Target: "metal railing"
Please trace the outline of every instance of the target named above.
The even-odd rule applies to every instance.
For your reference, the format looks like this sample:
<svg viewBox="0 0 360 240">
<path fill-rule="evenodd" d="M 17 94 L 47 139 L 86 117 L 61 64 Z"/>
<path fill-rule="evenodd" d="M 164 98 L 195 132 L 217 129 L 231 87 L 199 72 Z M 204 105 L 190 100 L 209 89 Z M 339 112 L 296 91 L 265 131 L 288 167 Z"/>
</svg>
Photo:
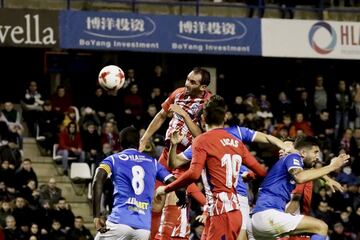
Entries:
<svg viewBox="0 0 360 240">
<path fill-rule="evenodd" d="M 118 3 L 128 4 L 132 12 L 136 13 L 138 8 L 136 7 L 142 4 L 159 5 L 173 7 L 171 6 L 180 7 L 194 7 L 194 15 L 199 16 L 202 7 L 223 7 L 248 9 L 250 11 L 257 12 L 257 17 L 261 18 L 266 10 L 276 10 L 284 12 L 290 12 L 299 11 L 312 12 L 318 14 L 318 19 L 323 19 L 323 15 L 324 11 L 329 12 L 352 13 L 360 15 L 360 8 L 336 7 L 326 6 L 325 1 L 327 0 L 319 0 L 315 7 L 315 4 L 311 7 L 303 5 L 293 6 L 286 6 L 278 4 L 273 2 L 269 5 L 263 0 L 257 0 L 257 4 L 249 4 L 229 2 L 222 2 L 224 0 L 220 0 L 221 2 L 209 2 L 201 0 L 170 0 L 166 1 L 152 0 L 87 0 L 91 2 Z M 66 3 L 66 9 L 71 11 L 73 2 L 80 1 L 78 0 L 64 0 L 64 3 Z M 6 0 L 0 0 L 0 5 L 2 8 L 5 6 Z M 294 0 L 289 0 L 290 2 Z"/>
</svg>

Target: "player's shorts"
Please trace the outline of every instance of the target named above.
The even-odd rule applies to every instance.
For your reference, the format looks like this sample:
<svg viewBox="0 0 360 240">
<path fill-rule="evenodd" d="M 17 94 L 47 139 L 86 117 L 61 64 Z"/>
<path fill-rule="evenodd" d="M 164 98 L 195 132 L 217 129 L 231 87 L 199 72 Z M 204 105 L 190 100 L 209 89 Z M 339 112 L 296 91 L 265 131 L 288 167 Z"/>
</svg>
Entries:
<svg viewBox="0 0 360 240">
<path fill-rule="evenodd" d="M 157 240 L 180 239 L 188 239 L 190 232 L 190 227 L 187 218 L 187 208 L 180 208 L 177 206 L 170 205 L 164 207 L 161 222 L 158 233 L 156 234 L 155 239 Z"/>
<path fill-rule="evenodd" d="M 238 197 L 240 205 L 240 209 L 242 216 L 242 223 L 241 230 L 245 230 L 249 227 L 251 227 L 250 216 L 249 217 L 250 210 L 248 202 L 248 198 L 244 196 L 242 196 L 238 194 Z"/>
<path fill-rule="evenodd" d="M 139 240 L 148 240 L 150 235 L 150 231 L 145 229 L 135 229 L 127 225 L 121 224 L 116 224 L 109 221 L 106 221 L 106 227 L 110 230 L 105 233 L 99 233 L 95 236 L 94 240 L 126 240 L 130 239 Z"/>
<path fill-rule="evenodd" d="M 233 211 L 224 213 L 219 215 L 215 215 L 210 217 L 210 224 L 208 232 L 206 238 L 206 240 L 216 240 L 221 239 L 232 240 L 236 240 L 240 232 L 242 220 L 242 216 L 240 211 L 239 210 L 235 210 Z"/>
<path fill-rule="evenodd" d="M 252 229 L 255 239 L 260 240 L 265 239 L 269 240 L 270 239 L 274 239 L 277 237 L 287 233 L 295 229 L 298 225 L 302 219 L 304 215 L 294 215 L 276 210 L 271 209 L 255 213 L 252 217 Z"/>
</svg>

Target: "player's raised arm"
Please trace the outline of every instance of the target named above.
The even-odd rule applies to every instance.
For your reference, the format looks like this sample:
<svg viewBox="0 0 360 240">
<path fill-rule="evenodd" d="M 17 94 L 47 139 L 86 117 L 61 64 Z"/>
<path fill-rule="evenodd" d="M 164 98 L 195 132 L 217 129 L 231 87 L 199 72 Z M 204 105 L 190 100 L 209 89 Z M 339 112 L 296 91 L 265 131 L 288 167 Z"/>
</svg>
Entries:
<svg viewBox="0 0 360 240">
<path fill-rule="evenodd" d="M 258 176 L 264 177 L 266 175 L 266 171 L 265 167 L 258 162 L 253 155 L 252 155 L 244 144 L 240 144 L 240 146 L 242 149 L 242 153 L 243 163 L 250 169 Z"/>
<path fill-rule="evenodd" d="M 304 183 L 324 176 L 332 172 L 346 164 L 350 158 L 350 156 L 346 154 L 341 154 L 337 157 L 333 158 L 330 164 L 324 167 L 318 168 L 313 168 L 308 170 L 304 170 L 301 168 L 294 168 L 289 170 L 289 172 L 293 177 L 297 184 L 298 183 Z"/>
<path fill-rule="evenodd" d="M 260 132 L 257 131 L 255 135 L 254 142 L 261 143 L 268 143 L 276 146 L 281 149 L 283 149 L 287 152 L 290 152 L 291 150 L 291 148 L 282 141 L 276 137 L 271 135 Z"/>
<path fill-rule="evenodd" d="M 97 168 L 92 186 L 93 190 L 93 212 L 94 222 L 96 230 L 100 232 L 100 233 L 104 233 L 109 230 L 107 228 L 106 230 L 105 220 L 101 218 L 100 206 L 101 202 L 101 198 L 103 190 L 103 186 L 107 178 L 108 174 L 109 171 L 110 173 L 110 167 L 104 164 L 101 164 L 99 168 Z"/>
<path fill-rule="evenodd" d="M 166 113 L 163 109 L 159 111 L 149 125 L 144 134 L 140 140 L 139 147 L 139 151 L 144 151 L 146 145 L 149 141 L 149 140 L 153 135 L 162 125 L 166 119 L 167 117 L 167 111 Z"/>
</svg>

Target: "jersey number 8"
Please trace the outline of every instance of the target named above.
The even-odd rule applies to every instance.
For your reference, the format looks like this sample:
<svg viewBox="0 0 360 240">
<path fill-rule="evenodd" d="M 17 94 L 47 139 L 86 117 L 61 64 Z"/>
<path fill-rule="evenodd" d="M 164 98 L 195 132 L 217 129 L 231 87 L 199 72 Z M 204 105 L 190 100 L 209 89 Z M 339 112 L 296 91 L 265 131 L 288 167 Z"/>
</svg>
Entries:
<svg viewBox="0 0 360 240">
<path fill-rule="evenodd" d="M 136 165 L 132 167 L 132 176 L 133 174 L 132 182 L 132 186 L 136 195 L 140 195 L 144 190 L 144 179 L 145 173 L 144 169 L 140 166 L 138 165 Z"/>
</svg>

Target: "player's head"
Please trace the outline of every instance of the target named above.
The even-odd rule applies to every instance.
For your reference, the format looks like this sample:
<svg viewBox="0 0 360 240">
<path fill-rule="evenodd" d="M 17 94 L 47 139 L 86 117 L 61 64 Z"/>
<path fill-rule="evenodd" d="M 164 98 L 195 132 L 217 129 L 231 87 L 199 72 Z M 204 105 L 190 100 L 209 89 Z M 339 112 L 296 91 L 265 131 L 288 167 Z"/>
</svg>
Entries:
<svg viewBox="0 0 360 240">
<path fill-rule="evenodd" d="M 317 138 L 309 136 L 303 136 L 297 138 L 294 143 L 294 148 L 299 151 L 300 154 L 303 159 L 305 167 L 310 168 L 314 166 L 319 156 L 320 151 L 319 144 Z"/>
<path fill-rule="evenodd" d="M 200 94 L 204 91 L 205 91 L 207 87 L 210 83 L 210 73 L 206 70 L 202 68 L 195 68 L 188 74 L 185 85 L 187 95 L 196 96 Z"/>
<path fill-rule="evenodd" d="M 223 125 L 225 120 L 226 106 L 224 99 L 221 96 L 217 95 L 213 95 L 205 105 L 204 110 L 203 116 L 206 124 L 212 126 L 218 126 Z"/>
<path fill-rule="evenodd" d="M 136 128 L 132 127 L 127 127 L 122 130 L 121 131 L 119 135 L 120 146 L 124 149 L 133 148 L 138 149 L 139 145 L 140 136 L 139 132 Z"/>
<path fill-rule="evenodd" d="M 284 139 L 283 140 L 284 144 L 289 148 L 293 148 L 294 144 L 294 139 L 289 137 Z M 279 156 L 280 158 L 285 156 L 285 155 L 289 153 L 284 150 L 286 149 L 280 149 L 279 152 Z"/>
</svg>

